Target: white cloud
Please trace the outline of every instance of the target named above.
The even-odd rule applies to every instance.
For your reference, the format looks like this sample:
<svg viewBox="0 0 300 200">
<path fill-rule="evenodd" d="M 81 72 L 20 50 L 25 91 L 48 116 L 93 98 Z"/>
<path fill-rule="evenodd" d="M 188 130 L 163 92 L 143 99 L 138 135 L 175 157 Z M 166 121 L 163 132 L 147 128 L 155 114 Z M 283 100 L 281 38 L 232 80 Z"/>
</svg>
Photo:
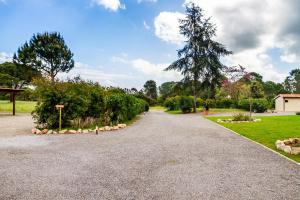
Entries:
<svg viewBox="0 0 300 200">
<path fill-rule="evenodd" d="M 114 57 L 111 59 L 115 62 L 117 62 L 125 64 L 131 67 L 141 74 L 143 76 L 145 76 L 145 79 L 153 79 L 159 83 L 159 84 L 168 81 L 178 81 L 182 79 L 182 77 L 179 72 L 173 71 L 164 71 L 164 69 L 168 67 L 171 63 L 153 63 L 149 61 L 142 58 L 133 59 L 131 60 L 126 56 L 122 56 L 118 57 Z"/>
<path fill-rule="evenodd" d="M 300 14 L 298 11 L 300 8 L 300 1 L 294 0 L 287 1 L 277 0 L 253 0 L 249 1 L 239 0 L 223 0 L 221 4 L 219 0 L 185 0 L 185 4 L 193 2 L 201 7 L 204 11 L 205 16 L 212 17 L 212 22 L 217 25 L 217 35 L 216 40 L 226 45 L 227 48 L 234 51 L 234 55 L 226 59 L 227 64 L 240 64 L 248 67 L 248 70 L 255 70 L 263 75 L 267 80 L 282 81 L 288 69 L 285 70 L 270 58 L 266 60 L 266 56 L 271 57 L 275 55 L 266 55 L 273 49 L 278 49 L 282 54 L 279 59 L 288 64 L 299 64 L 300 60 Z M 178 24 L 176 26 L 176 17 L 183 14 L 177 12 L 161 12 L 156 18 L 157 27 L 155 26 L 156 36 L 165 41 L 171 43 L 181 43 L 182 37 L 180 40 Z M 166 19 L 165 13 L 168 13 L 168 17 L 173 19 Z M 279 67 L 284 71 L 279 73 Z"/>
<path fill-rule="evenodd" d="M 104 8 L 112 11 L 117 11 L 119 9 L 125 9 L 125 5 L 123 4 L 121 4 L 120 0 L 92 0 L 92 4 L 95 4 L 100 6 L 104 6 Z"/>
<path fill-rule="evenodd" d="M 73 78 L 79 75 L 85 80 L 89 80 L 94 81 L 106 86 L 119 86 L 118 82 L 116 81 L 121 80 L 127 80 L 134 79 L 134 77 L 126 74 L 122 74 L 108 73 L 102 71 L 101 69 L 90 66 L 90 65 L 79 62 L 76 62 L 74 68 L 68 73 L 62 73 L 58 74 L 58 78 L 63 79 L 69 78 Z"/>
<path fill-rule="evenodd" d="M 143 21 L 143 26 L 144 24 L 145 29 L 150 30 L 151 27 L 148 25 L 146 21 Z"/>
<path fill-rule="evenodd" d="M 13 55 L 11 53 L 1 52 L 0 53 L 0 64 L 6 62 L 11 62 L 12 60 Z"/>
<path fill-rule="evenodd" d="M 164 41 L 175 44 L 181 44 L 184 39 L 184 38 L 179 32 L 179 19 L 180 19 L 184 18 L 184 14 L 177 12 L 162 12 L 155 18 L 154 22 L 155 32 L 156 36 Z"/>
</svg>

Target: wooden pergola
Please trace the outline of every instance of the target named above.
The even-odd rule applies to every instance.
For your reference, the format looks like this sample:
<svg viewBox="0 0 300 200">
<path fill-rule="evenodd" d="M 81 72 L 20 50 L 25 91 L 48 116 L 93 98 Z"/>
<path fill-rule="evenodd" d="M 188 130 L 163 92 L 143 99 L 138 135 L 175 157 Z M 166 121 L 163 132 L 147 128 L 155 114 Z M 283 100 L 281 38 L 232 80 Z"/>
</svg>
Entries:
<svg viewBox="0 0 300 200">
<path fill-rule="evenodd" d="M 23 89 L 19 89 L 5 88 L 0 88 L 0 93 L 7 93 L 11 94 L 11 99 L 13 103 L 13 114 L 14 116 L 16 112 L 16 108 L 15 106 L 16 102 L 16 98 L 15 98 L 17 93 L 24 91 Z"/>
</svg>

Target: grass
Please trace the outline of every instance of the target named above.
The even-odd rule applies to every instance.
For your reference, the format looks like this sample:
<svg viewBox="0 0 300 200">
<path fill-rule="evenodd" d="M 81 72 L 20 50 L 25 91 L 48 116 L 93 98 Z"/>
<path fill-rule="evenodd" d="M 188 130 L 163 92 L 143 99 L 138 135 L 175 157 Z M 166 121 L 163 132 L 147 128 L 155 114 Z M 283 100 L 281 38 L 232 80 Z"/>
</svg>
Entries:
<svg viewBox="0 0 300 200">
<path fill-rule="evenodd" d="M 219 124 L 232 130 L 240 134 L 241 135 L 246 137 L 257 142 L 278 152 L 294 160 L 300 164 L 300 155 L 291 155 L 286 153 L 282 151 L 277 150 L 275 144 L 276 140 L 282 140 L 290 138 L 300 138 L 300 116 L 294 115 L 292 116 L 281 116 L 263 117 L 259 117 L 263 121 L 255 123 L 219 123 Z M 230 117 L 207 117 L 207 118 L 217 123 L 217 119 L 227 119 Z"/>
<path fill-rule="evenodd" d="M 31 113 L 34 109 L 36 105 L 36 102 L 30 101 L 16 101 L 16 113 Z M 9 113 L 11 113 L 13 108 L 13 104 L 8 101 L 1 100 L 0 103 L 0 112 Z"/>
<path fill-rule="evenodd" d="M 167 109 L 165 107 L 161 106 L 152 106 L 151 105 L 150 110 L 160 110 L 164 111 Z"/>
</svg>

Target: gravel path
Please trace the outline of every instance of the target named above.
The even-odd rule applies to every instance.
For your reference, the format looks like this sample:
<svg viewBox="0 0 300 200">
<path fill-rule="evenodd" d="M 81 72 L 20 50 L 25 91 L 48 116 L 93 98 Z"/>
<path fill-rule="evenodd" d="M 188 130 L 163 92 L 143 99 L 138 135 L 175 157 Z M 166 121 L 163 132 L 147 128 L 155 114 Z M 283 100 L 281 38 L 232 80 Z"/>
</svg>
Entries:
<svg viewBox="0 0 300 200">
<path fill-rule="evenodd" d="M 171 115 L 158 111 L 152 111 L 144 116 L 133 125 L 127 128 L 110 134 L 94 135 L 76 135 L 42 136 L 35 138 L 37 143 L 41 143 L 41 146 L 28 146 L 18 147 L 3 145 L 4 139 L 0 143 L 0 199 L 41 199 L 45 200 L 62 199 L 159 199 L 196 199 L 226 199 L 252 199 L 256 200 L 277 199 L 285 199 L 300 200 L 300 166 L 260 146 L 232 133 L 197 115 Z"/>
<path fill-rule="evenodd" d="M 13 116 L 10 114 L 5 114 L 1 113 L 0 116 L 0 138 L 7 137 L 11 137 L 21 135 L 27 135 L 31 133 L 31 129 L 35 126 L 34 125 L 32 118 L 30 114 L 19 114 L 15 116 Z"/>
</svg>

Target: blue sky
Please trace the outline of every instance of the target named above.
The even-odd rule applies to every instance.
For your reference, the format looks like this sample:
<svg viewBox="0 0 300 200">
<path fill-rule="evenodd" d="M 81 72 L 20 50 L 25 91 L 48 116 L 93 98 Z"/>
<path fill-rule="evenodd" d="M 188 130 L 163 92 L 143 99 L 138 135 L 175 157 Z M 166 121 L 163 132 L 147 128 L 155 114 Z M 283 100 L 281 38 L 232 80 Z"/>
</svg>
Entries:
<svg viewBox="0 0 300 200">
<path fill-rule="evenodd" d="M 176 59 L 176 52 L 183 44 L 183 39 L 178 32 L 178 19 L 184 16 L 184 4 L 192 1 L 198 4 L 205 10 L 205 14 L 212 17 L 213 22 L 217 24 L 218 30 L 217 40 L 225 44 L 229 49 L 235 51 L 234 55 L 223 59 L 227 65 L 240 64 L 247 67 L 249 71 L 255 71 L 264 75 L 265 80 L 282 81 L 290 70 L 297 67 L 300 53 L 299 42 L 300 35 L 295 27 L 299 26 L 299 14 L 289 15 L 294 10 L 296 14 L 300 4 L 295 0 L 290 0 L 287 4 L 279 0 L 253 0 L 245 3 L 241 0 L 226 0 L 222 1 L 212 0 L 42 0 L 0 0 L 0 62 L 10 60 L 11 56 L 21 44 L 29 40 L 34 33 L 49 31 L 57 31 L 61 33 L 74 54 L 77 67 L 68 74 L 60 74 L 61 78 L 70 77 L 80 74 L 83 78 L 98 81 L 105 85 L 111 85 L 131 88 L 134 87 L 141 88 L 146 80 L 153 79 L 159 83 L 172 80 L 180 80 L 180 75 L 175 72 L 163 72 L 162 70 Z"/>
</svg>

